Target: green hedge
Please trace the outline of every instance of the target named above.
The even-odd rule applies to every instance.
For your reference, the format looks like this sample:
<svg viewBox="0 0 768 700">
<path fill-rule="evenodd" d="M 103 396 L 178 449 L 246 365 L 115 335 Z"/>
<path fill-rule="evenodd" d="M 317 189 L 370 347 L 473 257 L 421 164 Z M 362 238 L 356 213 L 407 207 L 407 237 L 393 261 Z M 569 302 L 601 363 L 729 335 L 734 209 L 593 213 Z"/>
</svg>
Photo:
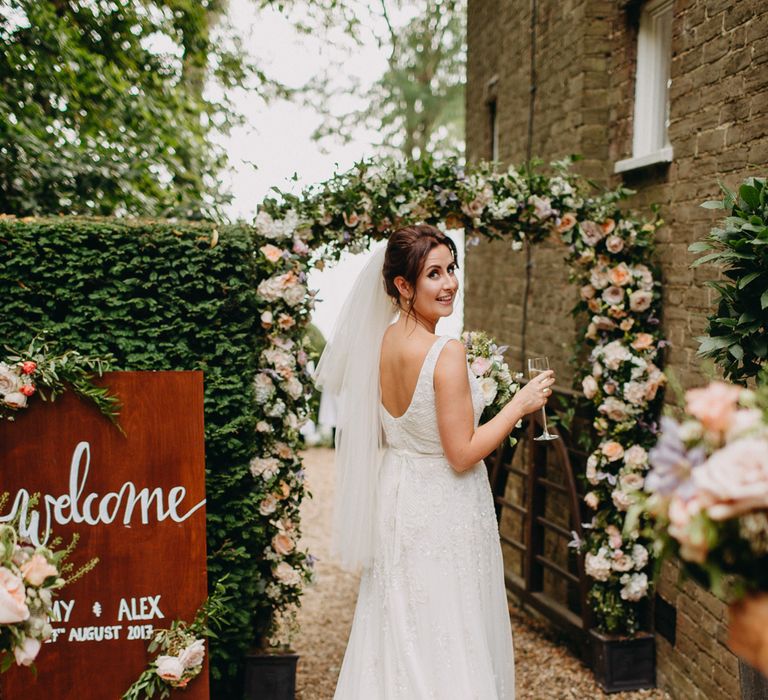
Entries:
<svg viewBox="0 0 768 700">
<path fill-rule="evenodd" d="M 252 384 L 257 367 L 261 331 L 256 295 L 257 275 L 251 228 L 244 226 L 217 226 L 213 224 L 61 218 L 25 219 L 1 218 L 0 223 L 0 345 L 22 346 L 42 329 L 62 345 L 90 355 L 114 354 L 118 370 L 202 369 L 205 375 L 206 471 L 207 475 L 209 582 L 228 572 L 229 612 L 221 636 L 212 649 L 213 697 L 237 698 L 244 653 L 268 627 L 273 608 L 263 593 L 272 571 L 262 555 L 271 535 L 258 511 L 260 496 L 248 464 L 257 451 L 256 408 Z"/>
</svg>

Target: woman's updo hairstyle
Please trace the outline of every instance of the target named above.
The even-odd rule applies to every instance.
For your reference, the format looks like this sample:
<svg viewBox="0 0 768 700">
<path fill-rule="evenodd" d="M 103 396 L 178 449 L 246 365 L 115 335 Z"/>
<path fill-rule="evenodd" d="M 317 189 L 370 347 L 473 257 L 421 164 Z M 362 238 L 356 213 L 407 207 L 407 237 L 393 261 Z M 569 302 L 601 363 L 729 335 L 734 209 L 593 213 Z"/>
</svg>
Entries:
<svg viewBox="0 0 768 700">
<path fill-rule="evenodd" d="M 415 291 L 409 302 L 409 306 L 413 306 L 415 299 L 417 279 L 423 270 L 426 259 L 431 250 L 440 245 L 446 245 L 451 252 L 456 266 L 458 258 L 456 246 L 451 238 L 434 226 L 427 224 L 421 224 L 398 229 L 389 237 L 383 267 L 383 276 L 387 294 L 399 305 L 400 295 L 394 281 L 398 276 L 402 276 Z"/>
</svg>

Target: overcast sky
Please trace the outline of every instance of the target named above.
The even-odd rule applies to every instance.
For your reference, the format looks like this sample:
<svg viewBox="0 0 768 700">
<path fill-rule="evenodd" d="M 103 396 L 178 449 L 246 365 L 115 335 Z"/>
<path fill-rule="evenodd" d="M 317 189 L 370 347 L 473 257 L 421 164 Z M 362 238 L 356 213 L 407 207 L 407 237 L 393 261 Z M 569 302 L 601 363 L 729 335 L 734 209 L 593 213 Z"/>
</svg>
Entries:
<svg viewBox="0 0 768 700">
<path fill-rule="evenodd" d="M 298 193 L 304 186 L 330 179 L 335 170 L 345 171 L 361 159 L 371 157 L 375 134 L 361 130 L 350 143 L 344 145 L 327 142 L 324 146 L 329 152 L 311 139 L 312 132 L 321 122 L 315 110 L 282 100 L 274 101 L 267 105 L 261 99 L 245 90 L 237 90 L 231 97 L 245 118 L 245 125 L 234 130 L 223 142 L 232 168 L 225 181 L 234 198 L 229 210 L 231 218 L 252 219 L 260 202 L 269 194 L 272 186 Z M 266 9 L 257 12 L 253 0 L 230 0 L 229 19 L 241 34 L 247 49 L 270 76 L 291 87 L 297 87 L 312 79 L 320 68 L 343 55 L 320 36 L 300 36 L 291 22 L 276 11 Z M 341 261 L 322 272 L 314 271 L 309 278 L 310 286 L 319 290 L 318 303 L 312 319 L 327 338 L 331 332 L 336 316 L 355 278 L 367 259 L 365 254 L 344 256 Z M 345 61 L 345 69 L 372 83 L 385 69 L 386 57 L 373 40 L 363 38 L 364 42 L 352 58 Z M 441 323 L 437 333 L 457 336 L 461 331 L 461 308 Z M 355 104 L 352 95 L 348 100 L 333 106 L 346 110 Z M 463 253 L 463 241 L 459 241 L 459 248 Z"/>
</svg>

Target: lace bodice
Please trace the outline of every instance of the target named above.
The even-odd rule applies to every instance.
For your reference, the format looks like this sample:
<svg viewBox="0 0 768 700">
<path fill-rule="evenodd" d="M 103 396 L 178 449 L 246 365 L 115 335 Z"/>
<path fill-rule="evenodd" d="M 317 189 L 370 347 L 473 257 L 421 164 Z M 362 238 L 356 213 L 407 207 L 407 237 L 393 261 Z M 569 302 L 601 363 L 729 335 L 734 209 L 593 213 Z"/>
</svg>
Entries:
<svg viewBox="0 0 768 700">
<path fill-rule="evenodd" d="M 411 402 L 403 415 L 393 418 L 382 404 L 380 410 L 386 442 L 386 446 L 426 454 L 442 454 L 443 450 L 440 440 L 437 422 L 434 388 L 434 370 L 440 353 L 451 338 L 447 336 L 440 336 L 432 345 L 423 361 Z M 472 399 L 475 428 L 477 426 L 484 407 L 484 401 L 478 381 L 467 364 Z"/>
</svg>

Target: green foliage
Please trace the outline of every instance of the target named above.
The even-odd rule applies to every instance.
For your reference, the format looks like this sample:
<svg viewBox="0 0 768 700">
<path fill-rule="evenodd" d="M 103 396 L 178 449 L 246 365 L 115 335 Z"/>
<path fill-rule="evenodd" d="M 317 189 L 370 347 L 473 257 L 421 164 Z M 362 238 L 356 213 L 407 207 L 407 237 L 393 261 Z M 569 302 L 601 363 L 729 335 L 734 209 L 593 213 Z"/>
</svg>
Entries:
<svg viewBox="0 0 768 700">
<path fill-rule="evenodd" d="M 54 354 L 52 344 L 45 342 L 39 337 L 34 337 L 25 349 L 21 350 L 5 347 L 11 354 L 5 357 L 5 362 L 12 365 L 33 364 L 26 376 L 42 400 L 52 402 L 69 388 L 81 397 L 94 403 L 101 413 L 118 426 L 119 404 L 117 397 L 109 393 L 109 388 L 96 386 L 92 380 L 94 376 L 101 377 L 105 371 L 109 370 L 110 357 L 96 358 L 85 356 L 74 350 L 68 350 L 59 354 Z M 12 409 L 5 404 L 0 404 L 0 416 L 13 421 Z"/>
<path fill-rule="evenodd" d="M 156 653 L 176 656 L 187 646 L 197 639 L 218 637 L 213 628 L 219 630 L 225 625 L 228 612 L 227 604 L 229 598 L 224 580 L 217 582 L 212 588 L 212 593 L 199 608 L 191 624 L 181 620 L 174 620 L 169 629 L 155 630 L 148 648 L 149 653 Z M 172 687 L 184 687 L 200 673 L 199 668 L 186 671 L 180 683 L 172 684 L 160 678 L 157 672 L 157 656 L 147 668 L 122 696 L 122 700 L 150 700 L 155 697 L 164 698 L 171 696 Z"/>
<path fill-rule="evenodd" d="M 765 178 L 748 178 L 735 193 L 724 188 L 724 199 L 704 202 L 701 206 L 711 209 L 724 209 L 728 214 L 708 235 L 704 240 L 693 243 L 688 249 L 692 252 L 705 254 L 692 265 L 713 264 L 722 268 L 725 279 L 707 283 L 716 291 L 718 298 L 717 311 L 708 318 L 707 335 L 700 337 L 699 355 L 715 359 L 728 379 L 742 381 L 755 377 L 768 360 L 768 189 Z"/>
<path fill-rule="evenodd" d="M 256 295 L 257 267 L 254 261 L 251 232 L 246 226 L 218 227 L 210 224 L 63 218 L 0 221 L 0 295 L 3 299 L 3 313 L 0 317 L 0 345 L 22 346 L 42 330 L 57 338 L 60 344 L 94 356 L 113 355 L 115 370 L 204 370 L 209 579 L 214 582 L 228 572 L 227 626 L 212 646 L 212 673 L 216 697 L 235 697 L 242 657 L 269 625 L 272 605 L 263 592 L 272 575 L 270 563 L 264 561 L 263 552 L 271 536 L 257 510 L 262 496 L 249 469 L 249 461 L 257 450 L 257 408 L 251 387 L 258 361 L 260 329 Z"/>
<path fill-rule="evenodd" d="M 334 82 L 340 72 L 333 70 L 324 79 L 314 82 L 309 92 L 311 105 L 323 113 L 324 121 L 315 134 L 316 138 L 334 137 L 349 141 L 362 124 L 381 136 L 380 150 L 415 160 L 428 155 L 440 156 L 455 155 L 463 151 L 466 59 L 466 0 L 423 0 L 417 3 L 404 3 L 400 0 L 382 0 L 381 4 L 363 3 L 359 10 L 359 21 L 349 25 L 348 31 L 355 39 L 362 32 L 372 31 L 379 46 L 388 52 L 387 65 L 381 76 L 370 87 L 350 80 L 348 71 L 343 72 L 344 84 Z M 355 96 L 363 106 L 343 114 L 334 113 L 330 108 L 331 96 Z M 384 29 L 377 34 L 377 25 Z"/>
<path fill-rule="evenodd" d="M 224 165 L 224 155 L 208 139 L 213 127 L 224 129 L 237 120 L 227 100 L 207 101 L 201 88 L 210 66 L 215 66 L 215 77 L 224 88 L 242 84 L 253 71 L 245 64 L 237 43 L 217 41 L 211 31 L 222 10 L 222 1 L 172 0 L 105 2 L 83 2 L 79 0 L 5 0 L 0 7 L 0 212 L 24 215 L 45 213 L 175 215 L 196 218 L 217 213 L 225 200 L 214 174 Z"/>
</svg>

